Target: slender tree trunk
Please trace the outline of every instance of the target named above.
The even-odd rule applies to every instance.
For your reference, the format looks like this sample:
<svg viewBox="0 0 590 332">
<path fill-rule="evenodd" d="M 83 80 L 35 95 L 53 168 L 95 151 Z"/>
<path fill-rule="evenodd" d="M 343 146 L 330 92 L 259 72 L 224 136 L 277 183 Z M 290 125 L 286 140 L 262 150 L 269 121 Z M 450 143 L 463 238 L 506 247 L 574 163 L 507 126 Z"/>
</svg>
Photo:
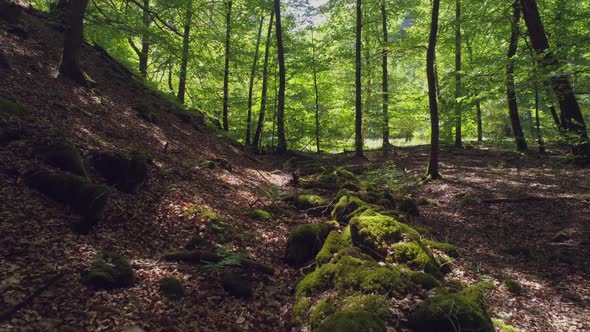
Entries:
<svg viewBox="0 0 590 332">
<path fill-rule="evenodd" d="M 388 108 L 389 104 L 388 73 L 388 51 L 389 43 L 387 23 L 387 16 L 386 5 L 385 0 L 381 0 L 382 27 L 383 39 L 383 47 L 382 70 L 382 84 L 383 106 L 383 120 L 382 129 L 383 141 L 382 145 L 384 150 L 391 147 L 390 139 L 389 120 L 389 112 Z"/>
<path fill-rule="evenodd" d="M 228 88 L 229 80 L 230 43 L 231 31 L 231 16 L 232 0 L 228 0 L 227 4 L 226 21 L 226 27 L 225 50 L 225 64 L 224 71 L 223 94 L 223 115 L 222 113 L 223 121 L 223 130 L 228 131 L 229 127 L 228 120 L 228 106 L 229 92 Z"/>
<path fill-rule="evenodd" d="M 271 140 L 271 150 L 275 149 L 274 148 L 274 145 L 275 131 L 277 119 L 278 101 L 278 90 L 277 81 L 278 79 L 277 62 L 275 62 L 273 68 L 274 66 L 274 92 L 273 90 L 274 96 L 273 101 L 274 105 L 273 110 L 272 131 Z"/>
<path fill-rule="evenodd" d="M 478 142 L 482 142 L 483 140 L 482 120 L 482 114 L 481 105 L 480 101 L 477 101 L 476 104 L 476 112 L 477 132 L 477 138 Z"/>
<path fill-rule="evenodd" d="M 268 72 L 268 68 L 270 48 L 271 42 L 272 30 L 274 15 L 274 8 L 271 12 L 268 28 L 265 50 L 263 70 L 262 92 L 261 95 L 261 106 L 256 130 L 253 142 L 253 146 L 259 147 L 263 127 L 265 119 L 265 115 L 267 98 Z M 274 129 L 273 134 L 274 136 Z"/>
<path fill-rule="evenodd" d="M 150 47 L 149 36 L 149 31 L 148 31 L 150 23 L 149 6 L 149 0 L 143 0 L 143 15 L 142 19 L 143 27 L 141 45 L 141 49 L 139 55 L 139 62 L 138 66 L 141 75 L 144 79 L 147 78 L 147 72 L 149 52 Z"/>
<path fill-rule="evenodd" d="M 184 105 L 186 87 L 187 71 L 189 51 L 190 38 L 190 34 L 192 22 L 193 8 L 189 1 L 186 9 L 184 26 L 183 39 L 183 43 L 181 61 L 180 71 L 179 76 L 179 83 L 177 97 L 180 103 Z"/>
<path fill-rule="evenodd" d="M 315 38 L 314 40 L 313 28 L 311 31 L 312 43 L 313 73 L 314 86 L 315 98 L 315 129 L 316 149 L 317 153 L 321 153 L 320 144 L 320 132 L 319 109 L 319 93 L 317 75 L 316 53 Z"/>
<path fill-rule="evenodd" d="M 277 120 L 277 127 L 278 141 L 277 152 L 280 154 L 286 153 L 287 149 L 287 145 L 285 136 L 284 121 L 285 91 L 285 71 L 284 52 L 282 35 L 281 16 L 280 0 L 274 0 L 276 20 L 277 56 L 278 54 L 279 74 L 279 88 L 278 97 Z"/>
<path fill-rule="evenodd" d="M 254 80 L 256 72 L 256 68 L 258 61 L 259 48 L 261 37 L 262 29 L 264 21 L 264 16 L 261 15 L 260 23 L 257 36 L 257 41 L 256 43 L 254 59 L 251 71 L 250 79 L 249 83 L 248 104 L 247 119 L 246 138 L 245 143 L 249 145 L 250 144 L 252 112 L 253 94 Z"/>
<path fill-rule="evenodd" d="M 573 144 L 572 151 L 576 156 L 585 156 L 590 158 L 590 145 L 584 119 L 570 83 L 567 77 L 561 74 L 552 74 L 550 80 L 553 90 L 557 97 L 565 121 L 562 121 L 563 126 L 573 133 L 578 136 L 578 142 Z M 532 46 L 537 54 L 537 58 L 541 66 L 552 71 L 557 70 L 558 62 L 554 55 L 550 50 L 549 45 L 543 24 L 538 9 L 537 4 L 535 0 L 521 0 L 522 7 L 525 21 L 527 25 Z"/>
<path fill-rule="evenodd" d="M 355 152 L 357 157 L 362 157 L 363 155 L 362 123 L 362 97 L 361 64 L 361 46 L 362 18 L 362 0 L 356 0 L 356 57 L 355 80 L 355 93 L 356 97 L 355 114 Z"/>
<path fill-rule="evenodd" d="M 172 56 L 170 55 L 168 59 L 168 83 L 169 91 L 172 93 L 174 93 L 174 89 L 172 79 L 173 64 L 172 60 Z"/>
<path fill-rule="evenodd" d="M 456 147 L 462 147 L 462 101 L 458 101 L 461 96 L 462 98 L 462 79 L 461 75 L 462 65 L 461 58 L 462 54 L 461 49 L 461 0 L 456 0 L 455 33 L 455 114 L 456 120 L 455 143 Z"/>
<path fill-rule="evenodd" d="M 512 129 L 514 134 L 518 151 L 524 152 L 527 151 L 527 145 L 521 125 L 518 110 L 517 99 L 515 90 L 514 73 L 515 62 L 513 58 L 516 54 L 519 34 L 519 23 L 521 10 L 517 0 L 513 4 L 513 12 L 511 24 L 512 26 L 508 53 L 507 56 L 508 60 L 506 70 L 506 76 L 507 98 Z"/>
<path fill-rule="evenodd" d="M 440 178 L 438 167 L 439 141 L 439 126 L 438 109 L 436 85 L 435 62 L 436 46 L 438 27 L 440 0 L 432 0 L 432 15 L 429 40 L 427 55 L 426 67 L 428 83 L 428 89 L 431 123 L 431 148 L 429 161 L 426 175 L 432 179 L 436 179 Z"/>
<path fill-rule="evenodd" d="M 84 36 L 83 37 L 84 18 L 86 7 L 88 3 L 88 0 L 73 0 L 69 2 L 68 17 L 68 26 L 65 32 L 64 39 L 64 43 L 61 62 L 59 69 L 59 77 L 67 78 L 82 85 L 87 85 L 88 83 L 87 79 L 80 66 L 80 51 Z"/>
<path fill-rule="evenodd" d="M 537 138 L 539 146 L 539 151 L 540 155 L 545 153 L 545 148 L 542 133 L 540 128 L 539 109 L 539 91 L 536 74 L 535 76 L 534 94 L 535 117 L 535 121 Z"/>
</svg>

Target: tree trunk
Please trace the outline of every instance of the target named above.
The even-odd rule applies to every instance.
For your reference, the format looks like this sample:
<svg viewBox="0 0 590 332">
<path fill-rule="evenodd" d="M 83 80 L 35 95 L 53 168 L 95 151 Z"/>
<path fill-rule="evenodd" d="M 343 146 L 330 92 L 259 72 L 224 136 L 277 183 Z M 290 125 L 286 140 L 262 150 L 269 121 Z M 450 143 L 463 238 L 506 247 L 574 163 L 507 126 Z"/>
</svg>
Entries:
<svg viewBox="0 0 590 332">
<path fill-rule="evenodd" d="M 478 142 L 482 142 L 483 140 L 482 120 L 482 117 L 481 104 L 479 100 L 476 103 L 476 112 L 477 132 L 477 137 Z"/>
<path fill-rule="evenodd" d="M 568 130 L 578 136 L 578 142 L 574 143 L 572 147 L 572 152 L 578 156 L 590 156 L 590 145 L 584 119 L 570 83 L 566 76 L 559 74 L 552 74 L 550 78 L 551 85 L 558 100 L 565 121 L 562 121 L 562 125 Z M 521 0 L 523 14 L 528 30 L 532 46 L 539 57 L 537 57 L 540 65 L 552 72 L 558 70 L 558 62 L 553 53 L 549 49 L 549 45 L 542 21 L 537 6 L 536 0 Z"/>
<path fill-rule="evenodd" d="M 230 47 L 231 25 L 231 16 L 232 0 L 228 0 L 227 4 L 226 21 L 226 27 L 225 50 L 225 62 L 224 71 L 223 94 L 223 112 L 222 116 L 223 126 L 223 130 L 228 131 L 229 127 L 228 120 L 228 103 L 229 93 L 228 89 L 229 79 L 229 67 Z"/>
<path fill-rule="evenodd" d="M 440 0 L 433 0 L 432 5 L 432 15 L 429 40 L 427 55 L 426 67 L 428 83 L 428 91 L 431 122 L 431 148 L 429 161 L 426 175 L 432 179 L 436 179 L 440 178 L 438 167 L 439 141 L 439 128 L 438 109 L 436 85 L 435 62 L 436 46 L 438 27 L 438 23 Z"/>
<path fill-rule="evenodd" d="M 172 56 L 170 55 L 168 59 L 168 84 L 169 90 L 172 94 L 174 93 L 174 89 L 172 81 L 172 75 L 173 67 Z"/>
<path fill-rule="evenodd" d="M 264 16 L 261 15 L 259 28 L 258 30 L 257 39 L 253 64 L 252 66 L 249 84 L 248 102 L 247 119 L 246 138 L 245 143 L 249 145 L 250 144 L 252 112 L 253 94 L 254 80 L 256 72 L 256 68 L 258 61 L 259 47 L 260 43 L 263 24 L 264 20 Z"/>
<path fill-rule="evenodd" d="M 510 120 L 518 151 L 524 152 L 527 151 L 527 145 L 521 125 L 519 115 L 515 89 L 514 76 L 514 72 L 515 62 L 513 58 L 516 54 L 519 34 L 520 7 L 517 0 L 513 4 L 513 9 L 511 34 L 508 53 L 507 55 L 508 61 L 507 60 L 506 75 L 507 99 L 508 103 Z"/>
<path fill-rule="evenodd" d="M 285 91 L 285 71 L 284 52 L 282 34 L 281 17 L 280 0 L 274 0 L 276 20 L 277 56 L 278 54 L 279 74 L 279 89 L 278 96 L 277 119 L 277 127 L 278 141 L 277 152 L 280 154 L 286 153 L 287 149 L 287 145 L 285 136 L 284 121 Z"/>
<path fill-rule="evenodd" d="M 88 3 L 88 0 L 73 0 L 69 2 L 68 19 L 68 26 L 65 32 L 64 39 L 64 43 L 61 62 L 59 69 L 59 76 L 61 77 L 70 79 L 82 85 L 87 85 L 88 83 L 87 79 L 80 66 L 80 51 L 84 36 L 83 37 L 84 18 L 86 7 Z"/>
<path fill-rule="evenodd" d="M 455 114 L 456 120 L 455 143 L 455 147 L 462 147 L 462 101 L 458 101 L 461 96 L 462 98 L 461 64 L 461 24 L 461 0 L 456 0 L 455 33 Z"/>
<path fill-rule="evenodd" d="M 539 109 L 539 91 L 537 79 L 536 74 L 535 76 L 534 95 L 535 117 L 536 131 L 539 147 L 539 151 L 540 155 L 545 153 L 545 148 L 541 130 L 540 128 Z"/>
<path fill-rule="evenodd" d="M 149 0 L 143 0 L 143 15 L 142 19 L 143 27 L 141 45 L 141 49 L 139 55 L 139 63 L 138 67 L 141 75 L 144 79 L 147 78 L 147 72 L 149 52 L 150 47 L 149 36 L 149 31 L 148 31 L 150 23 L 149 6 Z"/>
<path fill-rule="evenodd" d="M 181 61 L 180 71 L 179 76 L 179 84 L 177 96 L 178 99 L 181 104 L 184 104 L 185 98 L 188 60 L 190 39 L 190 33 L 192 22 L 193 8 L 189 1 L 187 5 L 185 17 L 183 37 L 183 43 Z"/>
<path fill-rule="evenodd" d="M 355 114 L 355 153 L 357 157 L 363 157 L 362 125 L 362 92 L 361 87 L 362 83 L 361 78 L 361 42 L 362 20 L 362 0 L 356 0 L 356 57 L 355 80 L 355 93 L 356 97 Z"/>
<path fill-rule="evenodd" d="M 269 23 L 265 48 L 265 52 L 263 70 L 262 92 L 261 95 L 261 106 L 256 130 L 253 142 L 253 146 L 259 147 L 263 127 L 265 119 L 265 115 L 267 98 L 268 72 L 269 55 L 271 42 L 272 28 L 274 16 L 274 11 L 272 9 Z"/>
<path fill-rule="evenodd" d="M 390 134 L 389 125 L 389 113 L 388 109 L 389 101 L 388 76 L 388 51 L 389 43 L 387 23 L 387 16 L 386 5 L 385 0 L 381 0 L 382 27 L 383 39 L 383 47 L 382 70 L 382 83 L 383 105 L 383 120 L 382 129 L 383 141 L 382 145 L 384 150 L 392 146 L 389 139 Z"/>
<path fill-rule="evenodd" d="M 316 149 L 317 153 L 321 153 L 320 144 L 320 132 L 319 109 L 319 96 L 317 74 L 316 53 L 316 49 L 313 31 L 313 29 L 311 30 L 312 38 L 312 43 L 313 73 L 314 86 L 315 98 L 315 129 Z"/>
</svg>

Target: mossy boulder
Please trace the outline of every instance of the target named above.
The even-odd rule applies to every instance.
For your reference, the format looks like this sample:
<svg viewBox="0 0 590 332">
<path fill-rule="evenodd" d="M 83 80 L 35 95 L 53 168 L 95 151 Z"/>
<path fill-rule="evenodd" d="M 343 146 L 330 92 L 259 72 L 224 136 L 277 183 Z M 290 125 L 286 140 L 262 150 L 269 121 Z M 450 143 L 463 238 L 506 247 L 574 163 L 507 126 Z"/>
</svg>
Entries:
<svg viewBox="0 0 590 332">
<path fill-rule="evenodd" d="M 148 178 L 148 168 L 147 166 L 148 156 L 139 152 L 132 152 L 129 157 L 123 155 L 118 153 L 106 152 L 95 154 L 91 159 L 91 162 L 99 174 L 110 184 L 115 186 L 121 191 L 129 193 L 137 193 Z"/>
<path fill-rule="evenodd" d="M 209 169 L 215 169 L 217 168 L 217 164 L 214 161 L 210 160 L 205 160 L 202 162 L 203 166 L 207 167 Z"/>
<path fill-rule="evenodd" d="M 167 297 L 172 298 L 180 298 L 184 296 L 184 288 L 181 282 L 177 279 L 173 277 L 164 277 L 159 280 L 159 289 L 162 294 Z"/>
<path fill-rule="evenodd" d="M 482 291 L 480 287 L 472 287 L 455 294 L 450 294 L 441 289 L 432 298 L 420 303 L 412 314 L 410 324 L 414 331 L 420 332 L 422 331 L 455 332 L 459 326 L 461 331 L 494 331 L 494 326 L 485 307 L 485 301 Z"/>
<path fill-rule="evenodd" d="M 511 293 L 517 295 L 521 294 L 523 290 L 522 286 L 517 282 L 513 280 L 509 279 L 507 281 L 506 279 L 503 283 L 507 290 Z"/>
<path fill-rule="evenodd" d="M 46 147 L 41 153 L 47 162 L 61 169 L 83 177 L 87 177 L 87 173 L 85 168 L 84 163 L 76 146 L 68 142 L 56 142 Z"/>
<path fill-rule="evenodd" d="M 322 299 L 314 306 L 310 313 L 309 318 L 309 324 L 313 332 L 317 329 L 324 319 L 333 314 L 338 310 L 335 305 L 326 299 Z"/>
<path fill-rule="evenodd" d="M 301 183 L 304 187 L 311 188 L 331 190 L 336 190 L 345 186 L 353 191 L 357 191 L 362 188 L 361 181 L 351 172 L 342 168 L 329 167 L 325 167 L 323 172 L 319 175 L 302 179 Z"/>
<path fill-rule="evenodd" d="M 412 271 L 408 271 L 408 276 L 411 282 L 416 285 L 427 290 L 429 290 L 440 286 L 440 282 L 434 277 L 430 274 L 418 271 Z"/>
<path fill-rule="evenodd" d="M 323 206 L 327 204 L 326 200 L 322 197 L 317 195 L 309 194 L 298 194 L 293 197 L 293 203 L 295 207 L 301 210 L 309 209 L 318 207 Z"/>
<path fill-rule="evenodd" d="M 363 211 L 369 208 L 368 204 L 358 197 L 350 195 L 342 196 L 334 207 L 331 214 L 334 219 L 338 221 L 342 225 L 348 225 L 351 219 Z"/>
<path fill-rule="evenodd" d="M 367 251 L 368 254 L 380 257 L 384 256 L 391 245 L 404 239 L 404 233 L 408 231 L 409 227 L 391 217 L 381 214 L 376 213 L 371 210 L 367 210 L 353 218 L 350 223 L 351 236 L 353 244 Z"/>
<path fill-rule="evenodd" d="M 81 282 L 85 284 L 97 288 L 104 288 L 106 289 L 128 287 L 133 284 L 135 276 L 133 269 L 126 258 L 116 253 L 108 251 L 106 251 L 96 257 L 89 270 L 82 274 Z"/>
<path fill-rule="evenodd" d="M 410 241 L 406 242 L 400 242 L 394 246 L 394 254 L 397 260 L 401 262 L 406 264 L 412 268 L 421 270 L 425 269 L 430 262 L 430 258 L 426 251 L 415 241 Z"/>
<path fill-rule="evenodd" d="M 331 230 L 331 226 L 326 223 L 311 223 L 297 226 L 290 234 L 286 246 L 286 254 L 285 258 L 288 264 L 295 266 L 298 266 L 313 258 L 321 249 L 324 242 Z"/>
<path fill-rule="evenodd" d="M 447 243 L 443 242 L 439 242 L 426 239 L 425 239 L 421 241 L 427 246 L 432 249 L 436 249 L 453 258 L 457 258 L 461 255 L 460 254 L 458 250 L 454 245 Z"/>
<path fill-rule="evenodd" d="M 25 182 L 28 186 L 37 190 L 54 200 L 62 203 L 72 208 L 92 222 L 98 221 L 101 217 L 108 200 L 109 191 L 108 187 L 90 183 L 86 178 L 66 173 L 57 173 L 42 171 L 29 174 L 25 176 Z"/>
<path fill-rule="evenodd" d="M 213 252 L 216 250 L 216 246 L 212 243 L 206 239 L 200 236 L 195 236 L 188 241 L 184 249 L 189 250 L 194 250 L 198 249 Z"/>
<path fill-rule="evenodd" d="M 222 284 L 224 290 L 230 295 L 238 298 L 247 299 L 251 298 L 253 294 L 253 290 L 250 282 L 247 277 L 241 274 L 232 272 L 228 272 L 223 275 Z"/>
<path fill-rule="evenodd" d="M 137 113 L 138 116 L 151 123 L 157 123 L 159 119 L 159 115 L 153 108 L 148 105 L 142 104 L 134 106 L 134 109 Z"/>
<path fill-rule="evenodd" d="M 350 230 L 347 226 L 341 234 L 335 230 L 330 232 L 323 245 L 321 249 L 316 256 L 315 260 L 318 266 L 325 264 L 331 261 L 335 254 L 343 249 L 352 247 L 352 243 L 350 234 Z"/>
<path fill-rule="evenodd" d="M 417 200 L 409 196 L 401 196 L 396 199 L 397 209 L 410 215 L 415 216 L 419 215 L 418 204 Z"/>
<path fill-rule="evenodd" d="M 19 117 L 24 115 L 27 113 L 27 109 L 13 99 L 8 97 L 0 96 L 0 113 L 2 113 Z"/>
<path fill-rule="evenodd" d="M 332 332 L 336 331 L 357 332 L 382 332 L 386 331 L 385 323 L 374 314 L 370 312 L 361 310 L 356 311 L 354 310 L 348 310 L 346 311 L 340 311 L 330 316 L 323 321 L 316 331 L 321 332 Z"/>
<path fill-rule="evenodd" d="M 163 255 L 162 258 L 169 261 L 176 261 L 188 263 L 193 264 L 199 264 L 216 263 L 222 261 L 223 257 L 219 256 L 214 252 L 207 250 L 194 249 L 196 250 L 178 250 L 169 252 Z"/>
<path fill-rule="evenodd" d="M 262 209 L 254 209 L 248 213 L 248 217 L 249 217 L 255 220 L 262 221 L 267 221 L 271 219 L 272 218 L 272 214 L 269 212 Z"/>
</svg>

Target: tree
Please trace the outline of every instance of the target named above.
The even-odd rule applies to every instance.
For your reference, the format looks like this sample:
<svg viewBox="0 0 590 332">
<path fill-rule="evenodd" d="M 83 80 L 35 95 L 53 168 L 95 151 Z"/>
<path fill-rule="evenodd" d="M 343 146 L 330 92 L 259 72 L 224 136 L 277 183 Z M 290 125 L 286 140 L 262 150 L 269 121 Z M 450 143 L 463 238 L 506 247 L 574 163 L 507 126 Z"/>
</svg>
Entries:
<svg viewBox="0 0 590 332">
<path fill-rule="evenodd" d="M 285 70 L 284 53 L 282 33 L 280 0 L 274 0 L 274 6 L 276 18 L 276 29 L 277 53 L 279 68 L 279 82 L 277 114 L 277 130 L 278 140 L 277 153 L 282 154 L 287 152 L 287 145 L 285 135 L 284 121 L 285 91 Z"/>
<path fill-rule="evenodd" d="M 363 155 L 362 123 L 362 92 L 361 87 L 362 83 L 361 78 L 361 53 L 362 15 L 362 0 L 356 0 L 356 47 L 355 45 L 356 55 L 355 80 L 355 94 L 356 98 L 355 111 L 355 153 L 357 157 L 362 157 Z"/>
<path fill-rule="evenodd" d="M 194 10 L 190 1 L 186 5 L 185 13 L 184 28 L 182 42 L 182 50 L 180 70 L 179 79 L 179 83 L 177 97 L 180 103 L 183 104 L 185 100 L 186 81 L 187 77 L 187 71 L 189 52 L 190 37 L 192 22 L 192 18 Z"/>
<path fill-rule="evenodd" d="M 460 99 L 462 96 L 461 65 L 461 17 L 461 0 L 456 0 L 455 21 L 455 104 L 456 129 L 455 136 L 455 147 L 462 147 L 462 102 Z"/>
<path fill-rule="evenodd" d="M 387 23 L 387 16 L 386 5 L 385 0 L 381 0 L 382 27 L 383 39 L 383 47 L 382 70 L 382 84 L 383 106 L 383 123 L 382 127 L 383 141 L 382 145 L 384 149 L 391 147 L 391 144 L 389 140 L 390 133 L 389 126 L 389 112 L 388 108 L 389 104 L 388 73 L 388 49 L 389 43 Z"/>
<path fill-rule="evenodd" d="M 150 48 L 149 35 L 149 27 L 151 21 L 149 11 L 149 0 L 143 0 L 142 13 L 142 20 L 143 28 L 141 34 L 141 48 L 137 47 L 134 42 L 130 37 L 128 40 L 130 45 L 137 55 L 139 60 L 138 67 L 141 76 L 145 79 L 147 76 L 147 71 L 149 52 Z"/>
<path fill-rule="evenodd" d="M 315 129 L 316 149 L 317 153 L 321 153 L 320 144 L 320 135 L 319 106 L 319 97 L 317 73 L 317 69 L 316 48 L 313 29 L 311 30 L 312 54 L 312 64 L 313 78 L 315 102 Z"/>
<path fill-rule="evenodd" d="M 232 0 L 227 1 L 226 24 L 225 50 L 225 61 L 224 72 L 223 95 L 223 115 L 222 113 L 223 120 L 223 130 L 228 131 L 229 127 L 228 118 L 228 105 L 229 91 L 228 87 L 229 83 L 229 72 L 230 50 L 231 24 L 231 16 Z"/>
<path fill-rule="evenodd" d="M 431 123 L 431 137 L 430 156 L 427 171 L 427 177 L 434 179 L 440 178 L 438 167 L 439 141 L 439 123 L 436 86 L 435 63 L 436 46 L 438 27 L 440 0 L 433 0 L 432 5 L 432 14 L 426 64 L 427 79 L 428 83 L 428 92 Z"/>
<path fill-rule="evenodd" d="M 266 40 L 264 61 L 263 68 L 263 76 L 261 98 L 261 102 L 258 122 L 253 142 L 254 147 L 259 147 L 260 143 L 260 140 L 265 119 L 266 108 L 267 98 L 268 76 L 268 69 L 270 48 L 271 42 L 273 21 L 274 17 L 274 8 L 271 12 L 270 20 L 269 20 L 267 36 Z"/>
<path fill-rule="evenodd" d="M 518 42 L 520 14 L 521 12 L 518 0 L 513 3 L 513 13 L 511 23 L 511 33 L 507 57 L 506 74 L 506 81 L 507 97 L 510 119 L 513 133 L 515 138 L 518 151 L 525 152 L 527 151 L 527 145 L 521 125 L 518 110 L 514 79 L 514 72 L 515 62 L 514 57 L 516 54 Z"/>
<path fill-rule="evenodd" d="M 252 67 L 251 72 L 249 84 L 248 99 L 247 121 L 246 136 L 245 143 L 249 145 L 250 144 L 251 128 L 252 111 L 254 79 L 255 79 L 256 69 L 258 61 L 259 48 L 261 37 L 262 29 L 264 21 L 264 16 L 261 15 L 260 22 L 258 30 L 255 51 L 254 58 Z"/>
<path fill-rule="evenodd" d="M 80 49 L 84 38 L 83 34 L 84 22 L 84 17 L 88 1 L 89 0 L 70 0 L 67 16 L 68 18 L 68 25 L 64 37 L 64 43 L 61 62 L 59 69 L 59 76 L 61 77 L 70 79 L 82 85 L 87 85 L 88 83 L 85 75 L 80 66 Z"/>
</svg>

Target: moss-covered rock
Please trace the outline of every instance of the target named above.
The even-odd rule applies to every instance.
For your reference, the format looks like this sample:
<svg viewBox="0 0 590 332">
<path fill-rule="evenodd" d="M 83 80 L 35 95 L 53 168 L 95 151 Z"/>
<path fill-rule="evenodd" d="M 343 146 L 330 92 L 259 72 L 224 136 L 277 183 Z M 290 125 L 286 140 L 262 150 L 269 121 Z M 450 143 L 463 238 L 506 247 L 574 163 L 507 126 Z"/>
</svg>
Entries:
<svg viewBox="0 0 590 332">
<path fill-rule="evenodd" d="M 453 258 L 456 258 L 460 256 L 460 254 L 458 250 L 454 245 L 447 243 L 443 242 L 439 242 L 426 239 L 422 240 L 422 242 L 427 246 L 432 249 L 436 249 Z"/>
<path fill-rule="evenodd" d="M 211 211 L 204 211 L 198 216 L 208 222 L 206 228 L 216 242 L 222 244 L 229 243 L 235 240 L 237 236 L 236 231 L 234 225 L 227 220 L 219 216 L 215 213 Z"/>
<path fill-rule="evenodd" d="M 404 263 L 413 268 L 423 270 L 430 262 L 430 258 L 423 248 L 419 244 L 414 241 L 404 242 L 394 245 L 394 252 L 395 256 L 400 262 Z"/>
<path fill-rule="evenodd" d="M 212 243 L 206 239 L 200 236 L 195 236 L 188 241 L 184 249 L 189 250 L 194 250 L 198 249 L 212 252 L 216 250 L 216 246 Z"/>
<path fill-rule="evenodd" d="M 171 298 L 180 298 L 184 296 L 184 288 L 181 282 L 177 279 L 173 277 L 164 277 L 159 280 L 159 288 L 161 293 L 165 296 Z"/>
<path fill-rule="evenodd" d="M 142 104 L 134 106 L 134 109 L 137 113 L 138 116 L 142 118 L 151 123 L 157 123 L 159 119 L 159 114 L 152 108 L 148 105 Z"/>
<path fill-rule="evenodd" d="M 162 258 L 169 261 L 177 261 L 184 262 L 192 264 L 200 264 L 215 263 L 219 262 L 224 259 L 214 252 L 206 250 L 201 250 L 198 249 L 194 250 L 178 250 L 169 252 L 163 255 Z"/>
<path fill-rule="evenodd" d="M 0 96 L 0 113 L 8 114 L 11 115 L 19 117 L 25 115 L 27 112 L 26 108 L 11 98 L 2 96 Z"/>
<path fill-rule="evenodd" d="M 135 277 L 133 269 L 125 257 L 115 253 L 106 251 L 96 257 L 89 270 L 82 274 L 81 282 L 85 284 L 97 288 L 117 288 L 132 286 Z"/>
<path fill-rule="evenodd" d="M 379 332 L 386 331 L 385 323 L 374 314 L 366 311 L 351 311 L 340 311 L 330 316 L 323 321 L 316 331 L 321 332 L 332 332 L 336 331 L 357 332 Z"/>
<path fill-rule="evenodd" d="M 438 280 L 430 274 L 418 271 L 408 271 L 408 276 L 410 280 L 413 284 L 417 285 L 427 290 L 429 290 L 437 287 L 441 285 L 440 284 Z"/>
<path fill-rule="evenodd" d="M 215 169 L 217 168 L 217 164 L 214 161 L 210 160 L 205 160 L 202 162 L 203 166 L 207 167 L 209 169 Z"/>
<path fill-rule="evenodd" d="M 335 206 L 331 214 L 333 218 L 339 222 L 342 226 L 348 225 L 351 219 L 363 211 L 369 208 L 368 204 L 358 197 L 350 195 L 345 196 L 341 197 Z"/>
<path fill-rule="evenodd" d="M 485 301 L 481 288 L 475 287 L 466 289 L 456 294 L 450 294 L 442 290 L 428 300 L 423 302 L 418 305 L 412 315 L 410 323 L 412 328 L 417 332 L 426 331 L 454 332 L 459 326 L 461 331 L 494 331 L 494 326 L 485 308 Z"/>
<path fill-rule="evenodd" d="M 350 225 L 351 235 L 353 244 L 367 251 L 368 254 L 381 257 L 385 255 L 388 247 L 392 244 L 403 240 L 403 235 L 409 227 L 399 222 L 391 217 L 376 213 L 371 210 L 368 210 L 352 218 Z"/>
<path fill-rule="evenodd" d="M 410 215 L 416 216 L 419 215 L 418 205 L 417 200 L 409 196 L 401 196 L 396 199 L 397 207 L 397 209 Z"/>
<path fill-rule="evenodd" d="M 350 235 L 350 230 L 347 226 L 341 234 L 335 230 L 330 232 L 323 245 L 321 250 L 318 253 L 315 260 L 318 266 L 320 266 L 329 262 L 330 262 L 334 255 L 343 249 L 352 247 L 352 243 Z"/>
<path fill-rule="evenodd" d="M 310 313 L 309 318 L 309 323 L 312 331 L 316 330 L 325 318 L 335 313 L 337 310 L 336 306 L 326 299 L 322 299 L 314 306 Z"/>
<path fill-rule="evenodd" d="M 511 293 L 517 295 L 521 294 L 523 290 L 521 285 L 517 282 L 513 280 L 509 279 L 507 281 L 506 279 L 503 283 L 507 290 Z"/>
<path fill-rule="evenodd" d="M 148 178 L 147 157 L 144 153 L 132 152 L 130 158 L 118 153 L 102 152 L 104 153 L 98 153 L 91 158 L 91 162 L 99 174 L 104 177 L 108 183 L 115 186 L 122 191 L 129 193 L 137 193 Z"/>
<path fill-rule="evenodd" d="M 370 312 L 376 315 L 380 320 L 387 321 L 393 318 L 393 314 L 389 309 L 386 302 L 384 297 L 382 296 L 372 294 L 370 295 L 357 295 L 352 297 L 344 298 L 341 302 L 340 309 L 345 310 L 349 310 L 358 311 L 360 310 Z"/>
<path fill-rule="evenodd" d="M 248 213 L 248 217 L 249 217 L 255 220 L 262 221 L 267 221 L 271 219 L 272 218 L 272 214 L 269 212 L 262 209 L 256 209 L 254 210 L 253 210 Z"/>
<path fill-rule="evenodd" d="M 336 190 L 345 186 L 352 191 L 359 191 L 362 187 L 361 182 L 353 173 L 342 168 L 328 167 L 324 167 L 324 171 L 320 175 L 302 179 L 301 184 L 305 187 L 310 188 L 332 190 Z"/>
<path fill-rule="evenodd" d="M 244 275 L 232 272 L 225 273 L 223 276 L 222 284 L 225 291 L 232 296 L 239 298 L 246 299 L 251 298 L 253 294 L 253 290 L 249 280 Z"/>
<path fill-rule="evenodd" d="M 45 160 L 51 164 L 61 169 L 83 177 L 87 177 L 87 175 L 84 163 L 76 146 L 68 142 L 57 142 L 47 147 L 41 152 Z"/>
<path fill-rule="evenodd" d="M 286 247 L 286 261 L 291 265 L 298 266 L 313 258 L 321 249 L 324 242 L 330 232 L 331 226 L 326 223 L 311 223 L 298 226 L 290 233 Z"/>
<path fill-rule="evenodd" d="M 72 208 L 92 222 L 95 222 L 99 220 L 107 203 L 109 191 L 107 187 L 90 183 L 87 179 L 82 177 L 65 173 L 57 173 L 41 171 L 26 175 L 25 182 L 28 186 L 37 190 L 54 200 L 62 203 Z"/>
<path fill-rule="evenodd" d="M 323 206 L 327 204 L 326 200 L 322 197 L 317 195 L 309 194 L 300 194 L 293 197 L 293 203 L 295 207 L 301 210 L 314 208 L 316 207 Z"/>
</svg>

